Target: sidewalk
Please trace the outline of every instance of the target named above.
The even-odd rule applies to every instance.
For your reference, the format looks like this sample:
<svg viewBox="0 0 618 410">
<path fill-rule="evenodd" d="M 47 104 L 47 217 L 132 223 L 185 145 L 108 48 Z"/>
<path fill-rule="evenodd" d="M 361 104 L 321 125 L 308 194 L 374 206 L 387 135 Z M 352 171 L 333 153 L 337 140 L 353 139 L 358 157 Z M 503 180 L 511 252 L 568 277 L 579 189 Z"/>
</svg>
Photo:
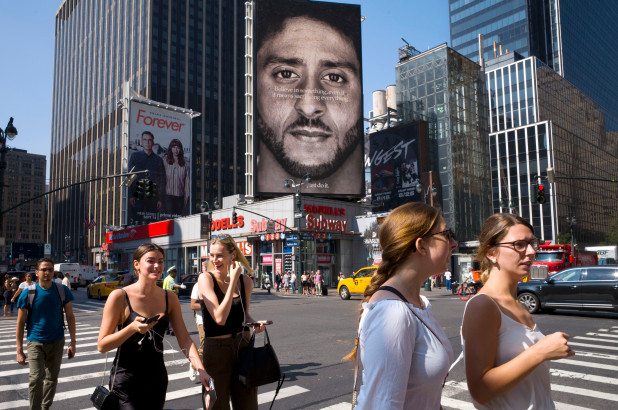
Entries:
<svg viewBox="0 0 618 410">
<path fill-rule="evenodd" d="M 427 291 L 422 288 L 420 293 L 427 297 L 457 297 L 457 295 L 453 294 L 451 290 L 446 290 L 446 287 L 443 286 L 441 289 L 436 287 L 431 291 Z M 294 298 L 298 298 L 317 297 L 312 295 L 310 296 L 306 296 L 298 293 L 285 295 L 284 290 L 278 292 L 272 288 L 269 296 L 274 297 Z M 320 296 L 323 297 L 340 297 L 337 293 L 337 288 L 333 287 L 328 287 L 328 296 Z M 268 291 L 263 289 L 254 287 L 252 293 L 262 295 L 268 295 Z"/>
</svg>

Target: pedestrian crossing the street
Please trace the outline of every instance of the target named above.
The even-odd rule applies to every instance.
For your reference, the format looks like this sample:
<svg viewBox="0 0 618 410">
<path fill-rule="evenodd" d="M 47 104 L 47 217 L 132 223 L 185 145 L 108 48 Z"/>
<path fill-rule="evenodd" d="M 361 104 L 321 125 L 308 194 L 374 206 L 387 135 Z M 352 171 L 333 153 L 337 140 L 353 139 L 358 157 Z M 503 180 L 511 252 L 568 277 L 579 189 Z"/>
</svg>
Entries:
<svg viewBox="0 0 618 410">
<path fill-rule="evenodd" d="M 615 375 L 618 368 L 618 326 L 604 329 L 599 329 L 595 332 L 573 336 L 568 343 L 577 353 L 573 358 L 551 361 L 551 384 L 552 396 L 558 409 L 566 410 L 577 409 L 602 409 L 618 407 L 618 392 L 615 387 Z M 473 409 L 465 380 L 463 381 L 447 381 L 443 392 L 442 405 L 444 409 Z"/>
<path fill-rule="evenodd" d="M 551 379 L 552 394 L 558 410 L 618 408 L 618 393 L 615 388 L 615 375 L 618 368 L 618 325 L 572 337 L 569 343 L 577 352 L 576 357 L 552 362 Z M 53 408 L 92 409 L 89 398 L 96 385 L 107 382 L 114 351 L 108 353 L 107 372 L 103 375 L 106 356 L 97 352 L 98 323 L 82 323 L 78 320 L 76 328 L 78 347 L 76 357 L 70 361 L 64 356 Z M 15 362 L 15 321 L 0 323 L 0 410 L 28 408 L 28 367 L 23 367 Z M 200 407 L 201 386 L 188 380 L 188 361 L 181 352 L 169 345 L 164 352 L 169 381 L 166 408 L 180 408 L 173 403 L 181 398 L 185 404 L 188 398 L 194 397 L 195 409 Z M 443 390 L 442 405 L 445 409 L 473 409 L 465 380 L 448 380 Z M 286 401 L 310 392 L 308 388 L 295 384 L 289 384 L 281 389 L 276 400 L 279 406 L 285 406 Z M 350 409 L 350 401 L 341 401 L 318 407 L 309 406 L 326 410 Z M 259 392 L 258 401 L 260 405 L 266 405 L 272 401 L 274 390 Z M 81 304 L 80 308 L 92 310 L 101 309 L 103 305 Z"/>
</svg>

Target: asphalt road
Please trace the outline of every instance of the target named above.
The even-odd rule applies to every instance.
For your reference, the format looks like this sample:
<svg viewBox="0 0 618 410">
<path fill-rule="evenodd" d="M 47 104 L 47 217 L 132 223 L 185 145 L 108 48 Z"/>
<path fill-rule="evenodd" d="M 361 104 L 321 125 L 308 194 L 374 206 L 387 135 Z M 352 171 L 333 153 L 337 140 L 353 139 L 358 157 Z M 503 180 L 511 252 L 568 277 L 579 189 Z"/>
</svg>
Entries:
<svg viewBox="0 0 618 410">
<path fill-rule="evenodd" d="M 352 348 L 356 330 L 360 296 L 344 302 L 331 289 L 331 295 L 323 297 L 285 296 L 274 291 L 269 295 L 261 290 L 256 290 L 251 302 L 251 312 L 255 319 L 271 319 L 275 323 L 268 327 L 271 341 L 277 352 L 286 380 L 273 409 L 350 409 L 354 364 L 340 360 Z M 571 344 L 578 354 L 573 358 L 552 363 L 552 381 L 553 397 L 560 409 L 582 408 L 603 409 L 618 407 L 618 390 L 614 384 L 618 362 L 618 314 L 594 313 L 577 313 L 558 311 L 552 314 L 538 314 L 534 317 L 540 329 L 546 334 L 560 330 L 572 334 Z M 78 330 L 78 354 L 71 362 L 64 358 L 54 408 L 84 409 L 93 407 L 88 398 L 95 386 L 100 383 L 106 357 L 96 351 L 96 340 L 104 301 L 86 299 L 85 291 L 81 288 L 75 294 L 74 308 L 77 316 Z M 0 322 L 0 409 L 27 408 L 27 392 L 28 370 L 15 363 L 14 318 L 3 318 Z M 170 380 L 168 388 L 166 408 L 183 409 L 197 409 L 200 405 L 199 396 L 200 386 L 189 381 L 187 361 L 177 348 L 176 339 L 168 336 L 165 356 Z M 459 331 L 465 303 L 442 289 L 424 293 L 429 297 L 434 314 L 443 327 L 457 356 L 461 350 Z M 443 408 L 472 408 L 466 386 L 463 364 L 460 363 L 450 374 L 443 393 Z M 274 384 L 260 387 L 260 409 L 267 409 L 273 396 Z M 187 299 L 182 299 L 184 318 L 196 343 L 198 338 Z"/>
</svg>

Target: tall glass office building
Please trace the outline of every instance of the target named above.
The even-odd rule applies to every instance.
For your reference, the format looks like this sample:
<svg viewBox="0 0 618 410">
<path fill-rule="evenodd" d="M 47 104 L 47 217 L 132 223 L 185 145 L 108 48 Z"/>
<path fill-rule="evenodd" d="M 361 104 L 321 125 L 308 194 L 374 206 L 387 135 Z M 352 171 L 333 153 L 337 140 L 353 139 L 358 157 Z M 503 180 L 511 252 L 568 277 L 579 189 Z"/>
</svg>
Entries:
<svg viewBox="0 0 618 410">
<path fill-rule="evenodd" d="M 535 57 L 524 58 L 516 53 L 510 53 L 487 62 L 486 76 L 490 119 L 490 159 L 493 195 L 493 207 L 495 211 L 517 213 L 533 223 L 536 235 L 544 240 L 557 241 L 558 235 L 567 233 L 571 230 L 566 218 L 576 217 L 577 223 L 574 232 L 575 240 L 581 244 L 597 244 L 606 239 L 612 222 L 618 218 L 618 187 L 611 183 L 599 180 L 559 179 L 551 185 L 546 178 L 546 169 L 553 166 L 557 176 L 584 176 L 600 179 L 614 177 L 618 166 L 618 134 L 614 131 L 618 126 L 618 119 L 604 112 L 596 102 Z M 534 192 L 539 181 L 545 186 L 547 202 L 543 205 L 536 203 Z M 540 181 L 536 176 L 544 177 Z"/>
<path fill-rule="evenodd" d="M 608 42 L 618 37 L 618 2 L 589 0 L 568 1 L 556 0 L 449 0 L 449 8 L 451 47 L 472 60 L 479 61 L 477 34 L 484 34 L 484 59 L 489 60 L 501 52 L 514 51 L 525 57 L 534 56 L 551 68 L 597 102 L 601 109 L 614 116 L 618 116 L 618 57 Z M 494 51 L 493 42 L 498 46 Z"/>
<path fill-rule="evenodd" d="M 128 82 L 130 87 L 146 98 L 175 106 L 187 108 L 202 113 L 192 123 L 192 211 L 198 211 L 201 201 L 244 192 L 244 25 L 245 9 L 243 0 L 190 0 L 179 2 L 159 0 L 120 0 L 113 2 L 102 0 L 64 0 L 56 13 L 51 155 L 50 162 L 50 190 L 81 181 L 120 173 L 122 169 L 122 106 L 117 103 L 123 96 L 123 83 Z M 122 189 L 117 178 L 72 187 L 50 195 L 48 219 L 48 233 L 55 258 L 67 252 L 75 260 L 93 262 L 91 254 L 104 242 L 105 225 L 121 226 Z M 94 229 L 87 229 L 94 220 Z"/>
<path fill-rule="evenodd" d="M 397 110 L 403 121 L 423 120 L 428 121 L 429 169 L 438 175 L 440 183 L 439 191 L 444 217 L 462 241 L 476 240 L 482 223 L 491 213 L 491 191 L 489 170 L 486 163 L 488 156 L 486 105 L 482 72 L 479 65 L 443 44 L 427 51 L 400 57 L 400 61 L 396 68 Z"/>
</svg>

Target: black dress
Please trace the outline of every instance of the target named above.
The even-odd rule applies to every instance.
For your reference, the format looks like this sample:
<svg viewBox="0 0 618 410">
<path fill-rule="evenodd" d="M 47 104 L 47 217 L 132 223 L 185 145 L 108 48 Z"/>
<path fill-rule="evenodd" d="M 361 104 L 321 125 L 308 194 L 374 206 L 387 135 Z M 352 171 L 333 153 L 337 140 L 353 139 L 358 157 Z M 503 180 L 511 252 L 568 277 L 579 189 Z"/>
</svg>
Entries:
<svg viewBox="0 0 618 410">
<path fill-rule="evenodd" d="M 166 290 L 165 294 L 166 304 L 165 313 L 152 329 L 145 334 L 135 333 L 118 348 L 110 374 L 110 388 L 114 377 L 114 370 L 116 374 L 113 389 L 114 394 L 119 397 L 120 409 L 129 410 L 147 410 L 162 409 L 165 401 L 168 379 L 163 357 L 163 337 L 169 323 L 168 310 L 168 299 Z M 126 302 L 130 311 L 129 316 L 118 330 L 128 325 L 138 317 L 146 317 L 133 310 L 126 292 L 124 292 Z"/>
</svg>

